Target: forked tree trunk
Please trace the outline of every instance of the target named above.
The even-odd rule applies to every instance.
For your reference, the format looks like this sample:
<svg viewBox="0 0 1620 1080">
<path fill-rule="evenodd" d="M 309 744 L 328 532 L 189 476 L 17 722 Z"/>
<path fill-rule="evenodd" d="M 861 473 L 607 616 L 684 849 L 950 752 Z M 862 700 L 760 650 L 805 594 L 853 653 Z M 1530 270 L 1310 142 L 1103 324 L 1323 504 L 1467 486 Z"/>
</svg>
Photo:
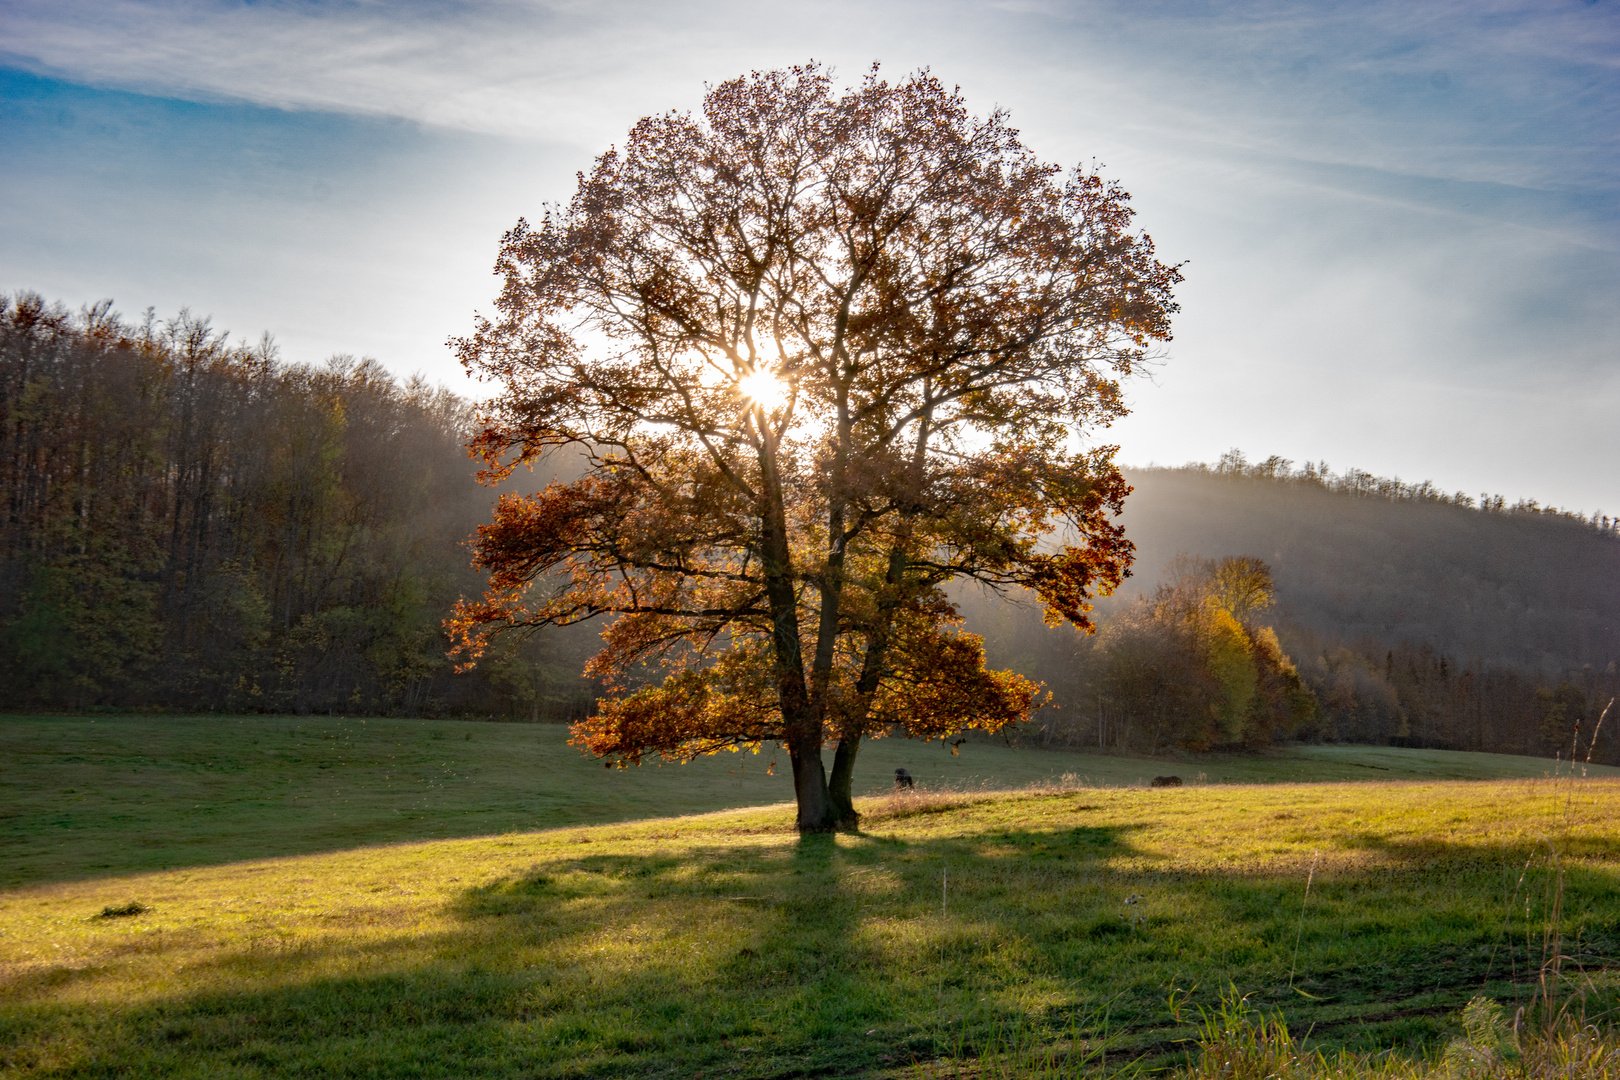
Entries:
<svg viewBox="0 0 1620 1080">
<path fill-rule="evenodd" d="M 856 684 L 857 696 L 867 710 L 880 682 L 889 644 L 894 612 L 899 602 L 899 590 L 903 584 L 906 560 L 903 548 L 896 546 L 891 549 L 886 579 L 890 592 L 880 604 L 878 621 L 869 638 L 861 672 Z M 861 741 L 861 733 L 858 725 L 854 731 L 841 737 L 837 749 L 829 790 L 832 809 L 838 827 L 852 830 L 858 827 L 859 816 L 853 805 L 852 790 L 853 772 Z"/>
<path fill-rule="evenodd" d="M 852 787 L 853 771 L 861 740 L 860 733 L 845 736 L 839 740 L 829 784 L 829 792 L 832 814 L 837 828 L 852 829 L 858 827 L 859 817 L 852 803 Z"/>
</svg>

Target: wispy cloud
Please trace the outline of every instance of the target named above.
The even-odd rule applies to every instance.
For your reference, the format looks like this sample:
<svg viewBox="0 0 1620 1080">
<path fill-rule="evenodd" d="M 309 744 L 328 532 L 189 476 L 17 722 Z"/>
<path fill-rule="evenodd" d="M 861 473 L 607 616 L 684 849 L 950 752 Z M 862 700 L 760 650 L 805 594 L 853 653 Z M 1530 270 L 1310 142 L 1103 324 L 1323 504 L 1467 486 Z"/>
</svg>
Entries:
<svg viewBox="0 0 1620 1080">
<path fill-rule="evenodd" d="M 599 134 L 604 127 L 622 127 L 619 116 L 658 84 L 699 82 L 714 72 L 714 54 L 736 49 L 759 30 L 761 15 L 754 5 L 742 3 L 555 3 L 506 0 L 454 3 L 221 3 L 202 0 L 157 3 L 140 0 L 54 0 L 11 4 L 6 47 L 17 58 L 44 73 L 105 86 L 169 95 L 233 98 L 278 108 L 328 110 L 392 116 L 484 133 L 551 138 Z M 858 8 L 833 4 L 819 9 L 828 17 L 854 21 Z M 780 12 L 765 22 L 785 32 L 800 20 Z"/>
<path fill-rule="evenodd" d="M 117 281 L 120 299 L 230 311 L 232 322 L 445 371 L 442 343 L 489 294 L 485 269 L 500 228 L 570 190 L 569 176 L 646 113 L 697 105 L 704 82 L 816 57 L 854 79 L 875 59 L 896 75 L 923 65 L 962 87 L 974 109 L 1005 106 L 1041 155 L 1064 161 L 1100 160 L 1125 181 L 1166 256 L 1190 260 L 1177 339 L 1160 387 L 1137 387 L 1143 409 L 1120 430 L 1136 460 L 1208 457 L 1239 441 L 1259 453 L 1322 457 L 1460 486 L 1513 486 L 1576 503 L 1612 505 L 1620 434 L 1599 420 L 1620 405 L 1620 18 L 1616 0 L 1001 0 L 337 0 L 0 0 L 0 64 L 107 91 L 104 109 L 128 108 L 122 131 L 165 130 L 96 144 L 93 100 L 73 137 L 23 109 L 0 114 L 8 129 L 5 288 L 56 280 Z M 115 101 L 122 90 L 203 103 L 250 103 L 283 119 L 241 124 L 227 107 L 207 131 L 151 102 Z M 213 138 L 248 176 L 271 142 L 285 172 L 238 184 L 172 149 Z M 341 118 L 312 140 L 279 110 Z M 197 233 L 193 221 L 203 188 L 217 242 Z M 1537 485 L 1559 468 L 1575 468 L 1568 495 Z M 366 118 L 403 119 L 368 144 Z M 1581 404 L 1556 417 L 1558 395 L 1572 387 Z M 246 234 L 260 263 L 235 257 Z M 115 290 L 86 283 L 86 300 Z"/>
<path fill-rule="evenodd" d="M 1557 187 L 1601 182 L 1611 172 L 1620 130 L 1620 24 L 1610 4 L 1571 0 L 1297 3 L 1268 0 L 1209 4 L 1076 2 L 1004 3 L 815 0 L 775 5 L 729 0 L 605 0 L 463 0 L 451 3 L 311 2 L 228 3 L 214 0 L 14 0 L 8 5 L 6 50 L 34 69 L 94 84 L 171 95 L 234 98 L 274 107 L 359 112 L 502 135 L 597 139 L 623 127 L 623 118 L 685 97 L 701 80 L 811 55 L 850 62 L 933 63 L 946 75 L 1006 88 L 1034 80 L 1061 94 L 1084 93 L 1121 114 L 1092 118 L 1103 124 L 1131 123 L 1324 161 L 1474 180 Z"/>
</svg>

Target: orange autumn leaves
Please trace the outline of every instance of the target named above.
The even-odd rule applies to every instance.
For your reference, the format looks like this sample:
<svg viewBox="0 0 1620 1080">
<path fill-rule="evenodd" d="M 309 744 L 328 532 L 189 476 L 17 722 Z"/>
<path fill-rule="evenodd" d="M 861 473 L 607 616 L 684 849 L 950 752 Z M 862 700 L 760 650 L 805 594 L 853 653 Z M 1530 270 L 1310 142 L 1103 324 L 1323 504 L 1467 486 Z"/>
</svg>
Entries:
<svg viewBox="0 0 1620 1080">
<path fill-rule="evenodd" d="M 981 118 L 927 72 L 891 85 L 874 71 L 844 92 L 811 65 L 745 76 L 710 90 L 700 116 L 669 114 L 640 121 L 621 148 L 602 155 L 571 202 L 507 233 L 497 268 L 506 281 L 493 318 L 456 345 L 470 372 L 501 383 L 472 445 L 494 479 L 521 463 L 564 462 L 572 475 L 531 496 L 505 496 L 475 542 L 476 563 L 491 574 L 486 596 L 463 604 L 450 624 L 464 662 L 474 661 L 489 635 L 608 616 L 602 650 L 590 668 L 605 686 L 598 713 L 575 730 L 581 745 L 623 764 L 652 753 L 681 757 L 777 741 L 790 751 L 803 829 L 849 820 L 848 775 L 861 738 L 896 731 L 933 738 L 974 726 L 993 731 L 1029 716 L 1040 690 L 1018 675 L 987 670 L 981 641 L 962 630 L 943 589 L 955 580 L 1036 593 L 1051 619 L 1090 628 L 1089 601 L 1124 579 L 1133 549 L 1114 520 L 1128 489 L 1107 447 L 1087 435 L 1124 412 L 1119 383 L 1168 332 L 1177 270 L 1158 261 L 1147 236 L 1132 232 L 1127 194 L 1092 173 L 1065 174 L 1032 156 L 1000 113 Z M 829 742 L 839 748 L 830 782 L 819 753 Z"/>
</svg>

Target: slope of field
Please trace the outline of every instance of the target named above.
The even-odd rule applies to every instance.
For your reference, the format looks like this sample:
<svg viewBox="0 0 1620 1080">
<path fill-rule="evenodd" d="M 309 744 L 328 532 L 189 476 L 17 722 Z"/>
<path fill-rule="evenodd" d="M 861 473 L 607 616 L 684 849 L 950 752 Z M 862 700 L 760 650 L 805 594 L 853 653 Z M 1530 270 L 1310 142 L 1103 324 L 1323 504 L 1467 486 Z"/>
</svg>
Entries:
<svg viewBox="0 0 1620 1080">
<path fill-rule="evenodd" d="M 1179 790 L 1085 789 L 868 799 L 861 834 L 797 838 L 785 807 L 480 839 L 438 841 L 171 872 L 0 891 L 0 1071 L 16 1077 L 450 1077 L 908 1075 L 913 1061 L 971 1057 L 1000 1031 L 1055 1045 L 1070 1040 L 1165 1064 L 1192 1033 L 1192 1008 L 1171 1003 L 1172 991 L 1206 1007 L 1229 982 L 1328 1045 L 1422 1047 L 1445 1032 L 1460 1006 L 1481 991 L 1523 1005 L 1550 955 L 1583 972 L 1588 1015 L 1600 1015 L 1614 997 L 1607 966 L 1620 952 L 1620 785 L 1610 780 L 1214 786 Z"/>
<path fill-rule="evenodd" d="M 611 771 L 568 745 L 565 727 L 416 720 L 250 717 L 105 716 L 96 718 L 0 718 L 0 886 L 344 849 L 355 846 L 671 816 L 778 802 L 792 798 L 785 757 L 771 776 L 772 755 L 726 755 L 690 764 Z M 1159 760 L 1013 749 L 989 742 L 969 742 L 954 756 L 944 746 L 888 738 L 866 744 L 857 765 L 857 791 L 874 795 L 889 789 L 895 767 L 906 766 L 926 789 L 1012 788 L 1034 784 L 1141 785 L 1158 773 L 1176 773 L 1192 784 L 1423 778 L 1462 779 L 1545 776 L 1557 767 L 1547 759 L 1359 747 L 1299 747 L 1264 755 L 1205 755 Z M 1596 768 L 1591 775 L 1620 775 L 1620 770 Z"/>
</svg>

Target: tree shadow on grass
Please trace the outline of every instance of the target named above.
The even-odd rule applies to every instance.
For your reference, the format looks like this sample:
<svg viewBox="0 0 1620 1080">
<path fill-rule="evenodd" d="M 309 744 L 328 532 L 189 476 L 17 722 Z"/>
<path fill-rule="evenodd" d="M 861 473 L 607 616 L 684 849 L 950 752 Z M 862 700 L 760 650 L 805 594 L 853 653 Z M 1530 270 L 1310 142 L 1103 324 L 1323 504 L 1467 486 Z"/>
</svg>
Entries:
<svg viewBox="0 0 1620 1080">
<path fill-rule="evenodd" d="M 1304 873 L 1187 871 L 1132 844 L 1133 824 L 1036 830 L 985 828 L 950 837 L 818 836 L 785 843 L 692 844 L 667 853 L 555 853 L 496 881 L 466 888 L 448 906 L 449 928 L 362 942 L 324 942 L 284 951 L 248 949 L 191 966 L 187 983 L 220 988 L 140 1003 L 34 1004 L 53 984 L 12 982 L 0 1036 L 4 1065 L 25 1075 L 530 1076 L 542 1077 L 855 1075 L 981 1045 L 998 1024 L 1016 1017 L 1049 1034 L 1113 1032 L 1122 1052 L 1155 1053 L 1186 1033 L 1164 1001 L 1171 986 L 1198 987 L 1201 1000 L 1232 983 L 1306 1026 L 1352 1043 L 1418 1041 L 1441 1032 L 1446 1015 L 1483 986 L 1501 988 L 1539 959 L 1515 922 L 1502 927 L 1501 851 L 1456 844 L 1383 845 L 1376 861 L 1317 873 L 1306 903 Z M 1592 942 L 1620 940 L 1620 909 L 1609 870 L 1578 866 L 1565 872 L 1565 902 Z M 76 975 L 87 993 L 95 971 Z"/>
</svg>

